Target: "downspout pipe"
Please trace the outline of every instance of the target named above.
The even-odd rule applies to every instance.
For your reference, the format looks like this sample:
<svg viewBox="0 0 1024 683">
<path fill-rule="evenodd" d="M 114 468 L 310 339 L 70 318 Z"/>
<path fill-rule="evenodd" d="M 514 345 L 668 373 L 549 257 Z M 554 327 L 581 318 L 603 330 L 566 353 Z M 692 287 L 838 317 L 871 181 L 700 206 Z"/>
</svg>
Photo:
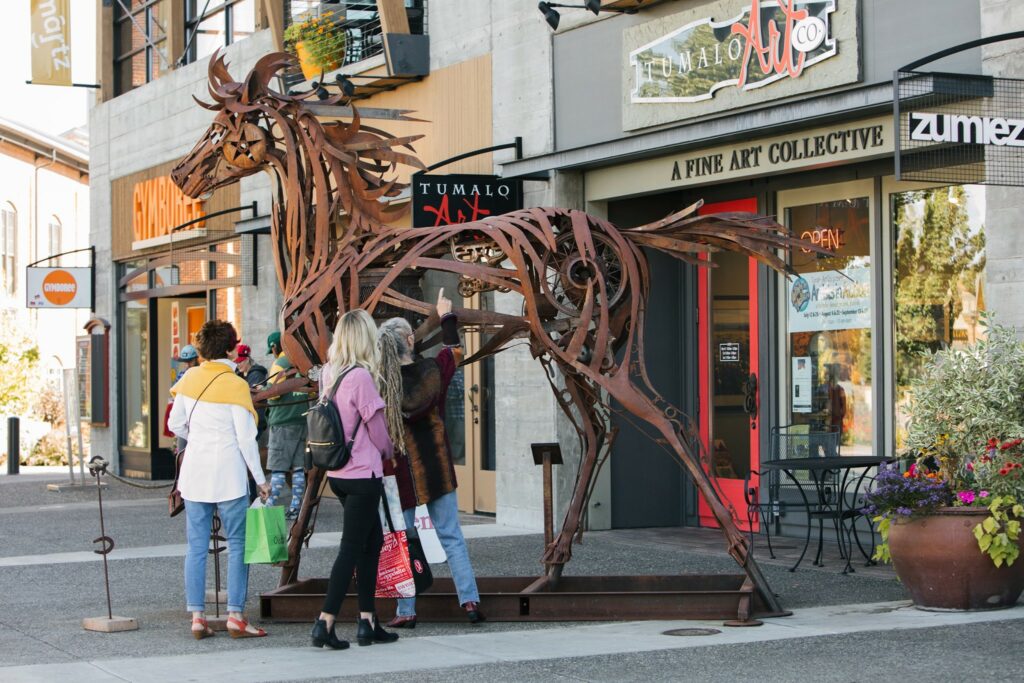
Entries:
<svg viewBox="0 0 1024 683">
<path fill-rule="evenodd" d="M 33 229 L 30 241 L 30 249 L 29 260 L 33 261 L 38 259 L 38 247 L 39 239 L 38 228 L 39 224 L 38 217 L 39 174 L 40 170 L 51 166 L 55 164 L 57 160 L 57 150 L 54 148 L 50 159 L 43 164 L 34 163 L 33 198 Z"/>
</svg>

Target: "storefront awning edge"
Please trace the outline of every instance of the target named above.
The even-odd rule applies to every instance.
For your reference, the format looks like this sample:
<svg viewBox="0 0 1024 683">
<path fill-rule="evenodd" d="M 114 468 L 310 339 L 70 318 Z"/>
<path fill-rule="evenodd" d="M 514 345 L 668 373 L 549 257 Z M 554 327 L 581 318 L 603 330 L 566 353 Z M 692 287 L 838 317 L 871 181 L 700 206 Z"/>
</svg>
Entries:
<svg viewBox="0 0 1024 683">
<path fill-rule="evenodd" d="M 511 178 L 553 170 L 590 169 L 653 157 L 684 150 L 722 144 L 823 125 L 833 121 L 867 117 L 890 111 L 892 106 L 892 84 L 887 82 L 812 99 L 767 107 L 735 115 L 688 125 L 664 129 L 587 146 L 554 152 L 500 164 L 502 177 Z M 696 129 L 702 133 L 699 138 L 692 137 Z"/>
</svg>

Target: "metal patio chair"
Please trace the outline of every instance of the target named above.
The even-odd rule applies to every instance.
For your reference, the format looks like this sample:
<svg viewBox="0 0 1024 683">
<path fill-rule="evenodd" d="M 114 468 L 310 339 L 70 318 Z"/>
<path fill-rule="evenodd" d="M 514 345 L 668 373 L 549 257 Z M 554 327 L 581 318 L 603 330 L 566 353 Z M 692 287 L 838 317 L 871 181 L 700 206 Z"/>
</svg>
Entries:
<svg viewBox="0 0 1024 683">
<path fill-rule="evenodd" d="M 751 474 L 759 476 L 759 486 L 751 486 L 750 474 L 746 477 L 744 491 L 752 549 L 754 544 L 753 522 L 756 516 L 760 518 L 771 558 L 775 559 L 771 538 L 771 527 L 774 522 L 776 536 L 781 533 L 781 521 L 786 503 L 784 493 L 798 490 L 795 484 L 784 481 L 785 477 L 778 469 L 763 471 L 751 470 Z M 770 428 L 769 450 L 765 459 L 773 461 L 804 458 L 838 456 L 840 452 L 840 434 L 839 430 L 812 431 L 809 424 L 798 425 L 793 424 Z M 829 495 L 835 495 L 835 484 L 820 486 L 816 482 L 812 482 L 815 486 L 817 500 L 807 505 L 808 525 L 815 516 L 819 519 L 819 548 L 823 533 L 823 519 L 828 516 L 831 505 Z M 839 520 L 833 520 L 839 534 Z"/>
</svg>

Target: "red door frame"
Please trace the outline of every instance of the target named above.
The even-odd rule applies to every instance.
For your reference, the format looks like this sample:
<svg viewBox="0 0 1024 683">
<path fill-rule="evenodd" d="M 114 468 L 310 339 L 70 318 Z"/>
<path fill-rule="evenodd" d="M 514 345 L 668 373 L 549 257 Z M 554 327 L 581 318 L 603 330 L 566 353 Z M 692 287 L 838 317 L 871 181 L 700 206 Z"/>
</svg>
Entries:
<svg viewBox="0 0 1024 683">
<path fill-rule="evenodd" d="M 709 268 L 700 268 L 698 272 L 698 324 L 699 400 L 700 412 L 699 429 L 702 442 L 708 454 L 713 454 L 711 439 L 711 347 L 709 280 Z M 758 294 L 757 261 L 748 257 L 749 337 L 749 373 L 756 377 L 760 386 Z M 718 479 L 716 483 L 727 507 L 733 509 L 734 521 L 741 530 L 749 531 L 742 480 Z M 756 197 L 737 200 L 706 204 L 699 209 L 698 214 L 725 212 L 744 212 L 757 213 L 758 207 Z M 760 390 L 757 394 L 757 408 L 751 421 L 750 440 L 750 470 L 757 470 L 760 464 L 758 423 L 757 418 L 760 405 Z M 718 524 L 704 498 L 700 495 L 698 504 L 699 518 L 702 526 L 717 527 Z M 759 485 L 757 475 L 751 474 L 750 485 L 756 489 Z M 759 531 L 759 519 L 755 514 L 753 522 L 754 531 Z M 704 464 L 705 469 L 711 477 L 715 475 Z"/>
</svg>

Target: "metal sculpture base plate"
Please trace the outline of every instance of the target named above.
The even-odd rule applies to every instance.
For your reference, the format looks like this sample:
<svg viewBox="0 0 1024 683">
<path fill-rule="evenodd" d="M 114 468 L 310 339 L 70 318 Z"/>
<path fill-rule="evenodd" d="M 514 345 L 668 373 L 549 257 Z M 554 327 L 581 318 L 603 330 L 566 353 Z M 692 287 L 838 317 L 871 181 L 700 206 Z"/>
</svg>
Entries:
<svg viewBox="0 0 1024 683">
<path fill-rule="evenodd" d="M 684 575 L 561 577 L 554 589 L 532 590 L 539 583 L 537 577 L 477 577 L 481 606 L 490 621 L 622 621 L 645 620 L 725 620 L 752 624 L 754 617 L 788 616 L 791 612 L 771 612 L 745 574 L 684 574 Z M 284 586 L 260 595 L 261 618 L 279 621 L 309 621 L 321 608 L 328 580 L 315 577 Z M 435 578 L 431 589 L 417 598 L 417 618 L 425 622 L 461 622 L 466 620 L 450 578 Z M 351 586 L 338 619 L 355 619 L 357 600 Z M 389 615 L 395 612 L 394 599 L 377 599 L 379 614 Z"/>
<path fill-rule="evenodd" d="M 111 617 L 100 617 L 84 618 L 82 622 L 83 629 L 91 631 L 107 633 L 139 630 L 139 624 L 136 619 L 127 617 L 117 616 Z"/>
</svg>

